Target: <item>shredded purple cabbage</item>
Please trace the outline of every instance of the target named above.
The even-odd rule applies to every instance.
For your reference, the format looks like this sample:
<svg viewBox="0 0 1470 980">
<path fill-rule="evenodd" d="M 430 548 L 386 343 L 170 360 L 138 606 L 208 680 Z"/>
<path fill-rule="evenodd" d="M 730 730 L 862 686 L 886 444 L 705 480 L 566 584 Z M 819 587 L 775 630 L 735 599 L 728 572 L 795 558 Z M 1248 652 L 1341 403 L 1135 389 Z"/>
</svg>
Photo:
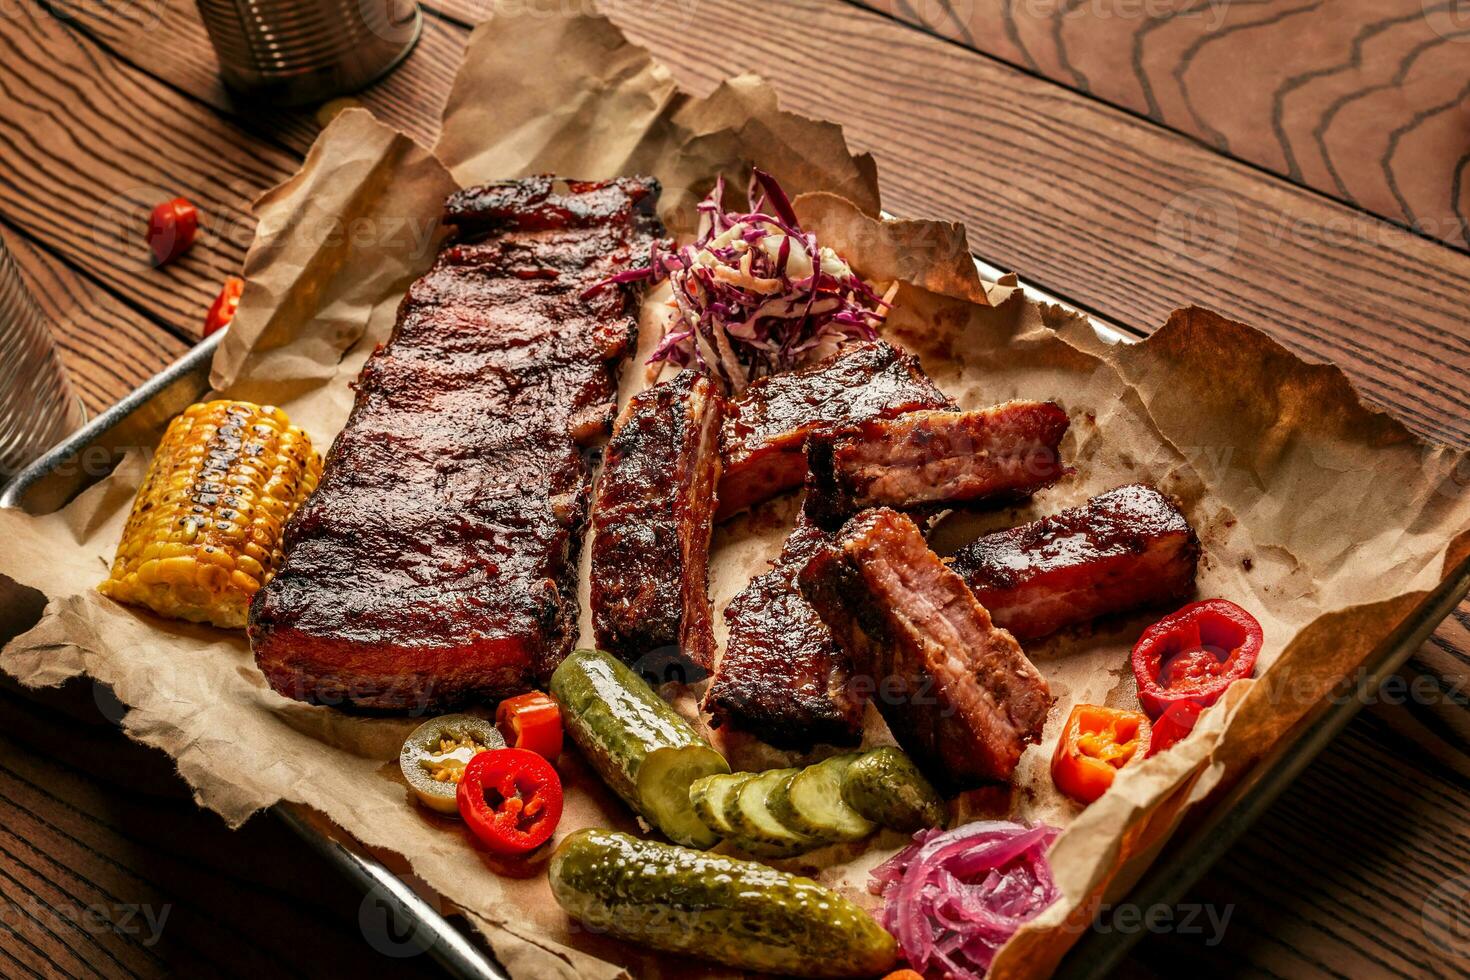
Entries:
<svg viewBox="0 0 1470 980">
<path fill-rule="evenodd" d="M 1045 854 L 1060 831 L 1044 824 L 1033 828 L 1009 821 L 981 821 L 949 831 L 927 830 L 915 834 L 913 843 L 871 871 L 870 890 L 886 898 L 881 923 L 895 938 L 912 968 L 925 975 L 949 975 L 955 980 L 977 980 L 986 974 L 998 949 L 1023 925 L 1055 901 L 1059 895 Z"/>
<path fill-rule="evenodd" d="M 815 235 L 801 228 L 788 198 L 771 175 L 755 169 L 749 186 L 750 213 L 727 212 L 723 208 L 723 178 L 698 206 L 701 226 L 694 242 L 670 252 L 655 247 L 648 266 L 620 273 L 593 288 L 589 293 L 612 283 L 671 280 L 673 310 L 649 363 L 692 364 L 723 381 L 730 391 L 739 392 L 754 378 L 787 370 L 830 353 L 848 341 L 873 339 L 892 301 L 892 291 L 882 298 L 833 251 L 820 245 Z"/>
</svg>

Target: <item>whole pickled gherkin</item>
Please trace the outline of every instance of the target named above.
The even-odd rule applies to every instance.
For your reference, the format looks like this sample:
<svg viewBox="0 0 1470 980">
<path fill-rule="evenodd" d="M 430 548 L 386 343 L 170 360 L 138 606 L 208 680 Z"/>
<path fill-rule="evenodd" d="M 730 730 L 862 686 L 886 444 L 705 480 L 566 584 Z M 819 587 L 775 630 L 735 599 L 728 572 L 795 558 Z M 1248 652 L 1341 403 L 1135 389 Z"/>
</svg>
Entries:
<svg viewBox="0 0 1470 980">
<path fill-rule="evenodd" d="M 565 728 L 607 784 L 637 812 L 674 842 L 707 849 L 717 843 L 720 837 L 699 818 L 689 797 L 692 782 L 710 774 L 730 772 L 728 763 L 636 673 L 607 652 L 580 648 L 567 657 L 553 674 L 548 690 L 561 706 Z"/>
<path fill-rule="evenodd" d="M 907 755 L 895 747 L 885 746 L 865 752 L 848 766 L 841 779 L 841 798 L 866 819 L 892 829 L 909 832 L 925 828 L 943 826 L 947 817 L 944 801 Z"/>
<path fill-rule="evenodd" d="M 644 840 L 611 830 L 585 829 L 571 835 L 559 846 L 550 863 L 549 880 L 555 899 L 568 914 L 591 930 L 668 951 L 707 958 L 736 968 L 804 977 L 861 977 L 881 974 L 892 968 L 897 956 L 895 940 L 863 909 L 818 883 L 750 861 Z"/>
</svg>

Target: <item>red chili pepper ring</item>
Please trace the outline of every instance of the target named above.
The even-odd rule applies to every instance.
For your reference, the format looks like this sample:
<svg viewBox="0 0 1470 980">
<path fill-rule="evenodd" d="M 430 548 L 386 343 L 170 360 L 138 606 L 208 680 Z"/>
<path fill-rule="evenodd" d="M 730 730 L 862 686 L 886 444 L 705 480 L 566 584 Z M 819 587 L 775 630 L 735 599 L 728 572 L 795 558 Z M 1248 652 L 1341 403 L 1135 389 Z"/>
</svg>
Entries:
<svg viewBox="0 0 1470 980">
<path fill-rule="evenodd" d="M 508 748 L 477 753 L 466 766 L 457 791 L 458 810 L 470 830 L 491 850 L 501 854 L 512 855 L 529 852 L 550 839 L 562 815 L 563 805 L 562 787 L 557 773 L 544 758 L 526 749 Z"/>
<path fill-rule="evenodd" d="M 1152 725 L 1146 757 L 1151 757 L 1170 748 L 1191 734 L 1203 709 L 1198 705 L 1188 701 L 1179 701 L 1170 705 Z"/>
<path fill-rule="evenodd" d="M 1157 719 L 1173 704 L 1187 701 L 1203 709 L 1214 703 L 1232 682 L 1251 676 L 1264 639 L 1259 621 L 1238 605 L 1223 599 L 1207 599 L 1184 607 L 1147 629 L 1133 648 L 1131 660 L 1141 705 L 1151 718 Z"/>
</svg>

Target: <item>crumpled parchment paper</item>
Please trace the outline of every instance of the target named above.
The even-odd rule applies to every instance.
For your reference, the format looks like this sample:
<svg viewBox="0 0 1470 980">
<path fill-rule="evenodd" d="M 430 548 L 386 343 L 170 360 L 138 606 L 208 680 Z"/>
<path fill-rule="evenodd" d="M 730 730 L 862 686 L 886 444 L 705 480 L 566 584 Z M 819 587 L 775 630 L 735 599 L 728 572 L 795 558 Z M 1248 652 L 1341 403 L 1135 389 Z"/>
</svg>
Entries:
<svg viewBox="0 0 1470 980">
<path fill-rule="evenodd" d="M 348 414 L 351 382 L 374 344 L 388 337 L 403 289 L 433 261 L 441 202 L 455 186 L 542 171 L 587 178 L 651 172 L 664 183 L 661 209 L 672 231 L 692 230 L 695 203 L 722 173 L 738 198 L 752 163 L 771 171 L 794 196 L 800 216 L 872 281 L 902 283 L 886 336 L 919 354 L 928 372 L 967 408 L 1019 397 L 1058 399 L 1073 419 L 1063 450 L 1078 472 L 1020 509 L 944 520 L 933 538 L 943 552 L 984 530 L 1034 518 L 1128 481 L 1150 481 L 1178 496 L 1206 546 L 1199 594 L 1230 597 L 1258 616 L 1267 638 L 1256 681 L 1238 684 L 1181 747 L 1125 771 L 1104 799 L 1081 812 L 1053 791 L 1046 767 L 1060 725 L 1075 702 L 1136 706 L 1126 652 L 1150 614 L 1030 645 L 1059 699 L 1042 744 L 1025 755 L 1014 788 L 972 792 L 960 800 L 960 815 L 1044 819 L 1065 827 L 1051 858 L 1064 898 L 1012 940 L 994 965 L 995 976 L 1044 975 L 1086 924 L 1093 903 L 1132 881 L 1191 804 L 1238 776 L 1377 646 L 1470 553 L 1470 496 L 1453 478 L 1461 455 L 1417 442 L 1398 422 L 1364 407 L 1336 367 L 1307 364 L 1257 331 L 1198 309 L 1182 310 L 1143 343 L 1108 345 L 1080 317 L 1025 301 L 1010 284 L 980 282 L 961 226 L 933 221 L 881 221 L 876 169 L 868 157 L 851 155 L 838 128 L 781 111 L 771 90 L 754 77 L 732 79 L 704 100 L 676 91 L 668 73 L 602 18 L 534 13 L 495 19 L 475 30 L 432 152 L 354 109 L 325 129 L 297 175 L 261 197 L 241 310 L 216 358 L 211 382 L 225 395 L 280 404 L 324 452 Z M 234 824 L 281 800 L 315 809 L 369 847 L 402 855 L 418 880 L 472 919 L 513 974 L 534 977 L 721 975 L 720 971 L 591 934 L 563 917 L 545 886 L 544 861 L 502 862 L 479 849 L 459 823 L 412 805 L 396 766 L 400 742 L 421 719 L 366 717 L 284 700 L 265 686 L 242 635 L 158 619 L 96 595 L 146 463 L 146 446 L 57 514 L 0 513 L 0 573 L 46 596 L 41 620 L 5 648 L 0 666 L 29 685 L 53 685 L 83 673 L 111 686 L 128 709 L 127 734 L 171 754 L 199 802 Z M 718 529 L 710 588 L 718 611 L 777 551 L 795 510 L 788 497 Z M 866 844 L 837 846 L 787 863 L 872 905 L 863 888 L 866 871 L 904 842 L 889 832 Z M 634 829 L 633 817 L 570 752 L 563 758 L 569 803 L 557 837 L 588 824 Z M 717 738 L 737 768 L 756 768 L 790 759 L 750 739 Z M 658 337 L 659 293 L 646 302 L 640 344 L 644 354 Z M 646 382 L 641 366 L 627 369 L 623 396 Z M 880 719 L 870 711 L 869 741 L 888 739 Z M 688 710 L 695 692 L 668 691 Z"/>
</svg>

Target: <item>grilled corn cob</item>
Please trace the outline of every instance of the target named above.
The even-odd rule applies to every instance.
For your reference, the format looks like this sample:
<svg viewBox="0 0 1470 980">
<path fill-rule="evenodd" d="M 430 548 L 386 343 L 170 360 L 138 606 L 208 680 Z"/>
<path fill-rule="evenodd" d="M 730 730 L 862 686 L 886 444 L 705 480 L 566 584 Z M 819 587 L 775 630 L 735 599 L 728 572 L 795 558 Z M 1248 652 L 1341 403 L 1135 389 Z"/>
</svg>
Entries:
<svg viewBox="0 0 1470 980">
<path fill-rule="evenodd" d="M 277 408 L 240 401 L 217 400 L 193 405 L 169 424 L 136 497 L 108 579 L 99 586 L 99 591 L 120 602 L 147 607 L 160 615 L 231 628 L 244 627 L 251 596 L 275 573 L 282 559 L 281 534 L 287 520 L 318 483 L 322 464 L 308 437 Z"/>
</svg>

